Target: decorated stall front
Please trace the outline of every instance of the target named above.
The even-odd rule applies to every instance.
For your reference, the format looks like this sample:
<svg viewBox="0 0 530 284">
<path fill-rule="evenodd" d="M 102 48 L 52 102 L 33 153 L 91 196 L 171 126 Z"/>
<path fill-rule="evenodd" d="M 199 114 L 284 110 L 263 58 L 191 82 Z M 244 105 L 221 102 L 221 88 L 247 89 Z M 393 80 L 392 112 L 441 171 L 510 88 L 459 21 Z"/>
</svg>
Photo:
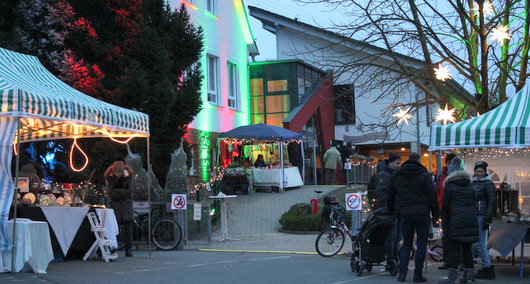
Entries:
<svg viewBox="0 0 530 284">
<path fill-rule="evenodd" d="M 247 161 L 247 168 L 252 168 L 252 184 L 256 186 L 277 186 L 282 192 L 285 188 L 303 186 L 303 179 L 300 172 L 304 172 L 303 158 L 301 156 L 303 149 L 302 135 L 298 133 L 280 127 L 263 124 L 256 124 L 254 125 L 242 126 L 231 130 L 227 132 L 220 133 L 218 143 L 218 148 L 221 155 L 221 163 L 240 164 L 243 168 L 246 159 Z M 255 161 L 260 154 L 264 157 L 264 165 L 261 167 L 253 167 Z M 289 158 L 292 162 L 287 162 L 287 154 L 286 147 L 291 149 Z M 296 144 L 295 147 L 289 147 L 292 143 Z M 235 150 L 237 159 L 234 159 L 234 152 Z M 228 156 L 222 153 L 228 151 Z"/>
<path fill-rule="evenodd" d="M 465 169 L 472 173 L 475 162 L 485 160 L 488 164 L 488 172 L 497 188 L 497 216 L 501 219 L 519 222 L 521 217 L 525 220 L 530 213 L 530 158 L 529 154 L 530 138 L 530 89 L 528 83 L 523 89 L 496 108 L 475 118 L 452 124 L 432 127 L 431 131 L 429 151 L 460 149 L 461 153 L 465 160 Z"/>
<path fill-rule="evenodd" d="M 98 100 L 82 93 L 67 85 L 53 75 L 33 56 L 26 55 L 0 48 L 0 93 L 1 97 L 0 130 L 1 151 L 0 160 L 0 251 L 12 250 L 7 233 L 7 219 L 15 191 L 13 176 L 18 176 L 18 171 L 12 176 L 11 165 L 13 152 L 17 151 L 19 143 L 32 141 L 70 138 L 74 140 L 73 147 L 76 147 L 78 138 L 100 137 L 107 137 L 115 141 L 124 142 L 133 137 L 143 137 L 149 139 L 149 122 L 148 115 L 138 112 L 118 107 Z"/>
<path fill-rule="evenodd" d="M 470 149 L 465 151 L 466 170 L 472 170 L 475 161 L 484 160 L 489 164 L 488 170 L 497 186 L 501 191 L 501 183 L 503 191 L 514 190 L 524 199 L 519 199 L 520 205 L 524 206 L 517 209 L 529 210 L 529 205 L 520 201 L 530 198 L 530 184 L 527 180 L 530 166 L 530 159 L 526 154 L 530 145 L 530 88 L 527 86 L 496 108 L 475 118 L 452 124 L 432 127 L 431 131 L 429 151 L 456 149 Z M 501 200 L 499 211 L 505 210 L 505 200 Z"/>
</svg>

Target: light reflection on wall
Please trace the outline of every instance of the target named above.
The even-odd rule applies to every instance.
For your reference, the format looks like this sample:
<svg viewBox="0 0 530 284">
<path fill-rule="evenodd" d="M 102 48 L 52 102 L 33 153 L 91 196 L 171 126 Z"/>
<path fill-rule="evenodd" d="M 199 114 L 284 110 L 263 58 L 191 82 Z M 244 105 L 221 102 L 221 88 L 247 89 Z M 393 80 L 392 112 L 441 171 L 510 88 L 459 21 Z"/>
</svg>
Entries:
<svg viewBox="0 0 530 284">
<path fill-rule="evenodd" d="M 210 147 L 209 132 L 205 131 L 199 131 L 199 140 L 200 138 L 199 147 L 199 157 L 201 162 L 200 171 L 200 176 L 202 180 L 202 181 L 206 182 L 209 180 L 210 176 Z"/>
</svg>

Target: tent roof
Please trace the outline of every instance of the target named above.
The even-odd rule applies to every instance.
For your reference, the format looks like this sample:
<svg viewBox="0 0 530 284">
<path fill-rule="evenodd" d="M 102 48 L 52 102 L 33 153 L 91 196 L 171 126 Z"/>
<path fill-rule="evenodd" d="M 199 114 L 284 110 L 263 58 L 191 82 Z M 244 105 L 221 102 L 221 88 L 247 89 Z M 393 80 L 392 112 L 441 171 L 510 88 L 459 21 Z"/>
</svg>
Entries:
<svg viewBox="0 0 530 284">
<path fill-rule="evenodd" d="M 431 127 L 430 144 L 429 151 L 460 148 L 488 148 L 492 147 L 507 148 L 524 148 L 530 146 L 530 89 L 528 83 L 523 89 L 496 108 L 475 118 L 447 125 Z"/>
<path fill-rule="evenodd" d="M 108 135 L 122 137 L 136 135 L 149 136 L 149 126 L 148 115 L 106 103 L 84 94 L 69 86 L 54 76 L 40 63 L 36 57 L 15 52 L 0 48 L 0 93 L 2 102 L 0 116 L 9 117 L 21 117 L 22 128 L 21 141 L 56 139 L 75 137 L 99 137 Z"/>
<path fill-rule="evenodd" d="M 219 138 L 230 138 L 250 140 L 257 141 L 284 141 L 292 139 L 302 139 L 302 135 L 300 134 L 284 128 L 260 123 L 258 124 L 243 126 L 238 127 L 227 132 L 220 133 Z"/>
</svg>

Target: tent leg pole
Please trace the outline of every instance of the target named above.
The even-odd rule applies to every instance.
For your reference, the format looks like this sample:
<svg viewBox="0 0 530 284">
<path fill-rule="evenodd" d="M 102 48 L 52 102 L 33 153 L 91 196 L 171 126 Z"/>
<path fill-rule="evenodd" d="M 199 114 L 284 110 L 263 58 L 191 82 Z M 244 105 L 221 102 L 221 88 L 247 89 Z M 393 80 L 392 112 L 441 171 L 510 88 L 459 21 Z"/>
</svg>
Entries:
<svg viewBox="0 0 530 284">
<path fill-rule="evenodd" d="M 14 184 L 14 188 L 15 188 L 13 196 L 13 230 L 12 245 L 11 243 L 12 248 L 11 252 L 12 256 L 11 263 L 11 273 L 15 273 L 14 268 L 15 263 L 16 253 L 15 254 L 17 248 L 16 243 L 16 230 L 17 208 L 18 180 L 19 171 L 20 159 L 20 116 L 17 121 L 17 143 L 16 145 L 17 149 L 15 175 L 15 180 L 16 184 Z"/>
<path fill-rule="evenodd" d="M 148 178 L 147 176 L 148 204 L 148 254 L 148 258 L 151 258 L 151 236 L 152 232 L 151 223 L 151 192 L 150 194 L 151 188 L 151 176 L 152 168 L 150 162 L 150 148 L 149 137 L 147 137 L 147 151 L 146 156 L 147 160 Z"/>
</svg>

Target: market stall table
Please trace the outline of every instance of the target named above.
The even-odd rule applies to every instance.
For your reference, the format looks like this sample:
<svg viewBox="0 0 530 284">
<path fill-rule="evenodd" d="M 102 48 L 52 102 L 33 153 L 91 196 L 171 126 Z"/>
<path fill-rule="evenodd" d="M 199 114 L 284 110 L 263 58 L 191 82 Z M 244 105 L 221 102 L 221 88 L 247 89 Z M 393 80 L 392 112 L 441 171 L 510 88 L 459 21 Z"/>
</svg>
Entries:
<svg viewBox="0 0 530 284">
<path fill-rule="evenodd" d="M 27 207 L 23 206 L 18 208 L 18 216 L 31 219 L 37 221 L 46 221 L 49 225 L 53 251 L 55 258 L 80 258 L 87 252 L 95 240 L 95 238 L 91 230 L 89 222 L 86 216 L 88 212 L 96 212 L 101 221 L 101 210 L 106 211 L 104 223 L 108 227 L 107 232 L 107 237 L 115 242 L 113 246 L 117 247 L 116 236 L 119 231 L 113 209 L 103 209 L 91 207 L 56 207 L 42 206 L 44 207 L 33 206 Z"/>
<path fill-rule="evenodd" d="M 210 196 L 211 199 L 219 199 L 221 202 L 221 220 L 222 236 L 220 240 L 218 241 L 231 240 L 240 240 L 238 239 L 229 237 L 228 233 L 227 212 L 226 199 L 230 198 L 234 198 L 238 196 L 236 195 L 220 195 L 216 196 Z"/>
<path fill-rule="evenodd" d="M 275 169 L 259 169 L 255 168 L 252 170 L 253 178 L 253 186 L 272 186 L 281 187 L 281 168 Z M 284 177 L 285 188 L 304 186 L 298 167 L 289 167 L 284 169 Z"/>
<path fill-rule="evenodd" d="M 20 272 L 26 263 L 29 264 L 35 273 L 46 273 L 46 270 L 49 263 L 53 258 L 53 254 L 48 226 L 47 222 L 40 222 L 22 218 L 17 218 L 16 223 L 15 246 L 16 244 L 14 270 L 11 269 L 12 261 L 12 251 L 1 251 L 0 266 L 3 272 Z M 7 231 L 10 241 L 13 236 L 13 220 L 9 220 L 7 223 Z"/>
<path fill-rule="evenodd" d="M 520 242 L 521 246 L 521 252 L 520 277 L 523 277 L 524 251 L 525 236 L 530 226 L 521 224 L 517 224 L 507 223 L 500 221 L 493 221 L 491 228 L 491 232 L 488 238 L 487 247 L 492 248 L 496 250 L 504 257 L 510 253 Z"/>
</svg>

